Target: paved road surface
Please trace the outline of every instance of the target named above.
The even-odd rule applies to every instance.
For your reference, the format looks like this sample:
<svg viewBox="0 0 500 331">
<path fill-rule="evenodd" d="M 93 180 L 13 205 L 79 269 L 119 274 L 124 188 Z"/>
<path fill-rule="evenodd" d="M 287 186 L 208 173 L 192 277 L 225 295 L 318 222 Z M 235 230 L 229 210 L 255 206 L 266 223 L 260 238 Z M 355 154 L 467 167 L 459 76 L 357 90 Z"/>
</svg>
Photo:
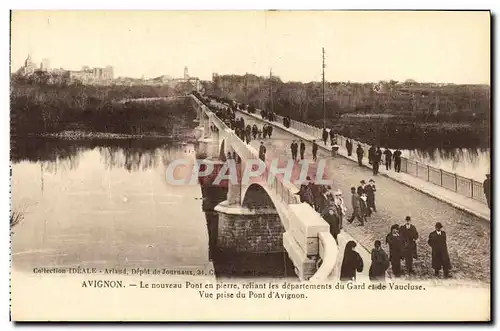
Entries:
<svg viewBox="0 0 500 331">
<path fill-rule="evenodd" d="M 410 215 L 419 233 L 418 251 L 419 259 L 414 263 L 417 278 L 427 278 L 432 275 L 430 248 L 427 243 L 429 233 L 434 230 L 434 224 L 438 221 L 442 223 L 448 235 L 448 244 L 454 278 L 490 282 L 490 233 L 489 224 L 476 217 L 461 211 L 439 200 L 401 184 L 389 178 L 381 176 L 373 176 L 371 171 L 367 168 L 358 167 L 356 163 L 340 156 L 333 159 L 326 151 L 319 149 L 318 158 L 325 158 L 329 160 L 327 169 L 329 178 L 333 178 L 336 188 L 342 189 L 348 209 L 350 205 L 350 187 L 359 185 L 360 180 L 368 180 L 372 178 L 376 181 L 377 190 L 376 199 L 377 210 L 367 222 L 364 227 L 357 226 L 355 221 L 352 225 L 346 224 L 345 228 L 354 238 L 368 249 L 372 248 L 374 240 L 378 239 L 384 242 L 392 224 L 403 224 L 405 216 Z M 291 157 L 290 146 L 292 139 L 299 139 L 287 131 L 274 127 L 272 139 L 264 140 L 267 150 L 266 159 L 277 157 L 284 159 Z M 260 128 L 264 124 L 247 115 L 239 113 L 245 118 L 245 125 L 256 123 Z M 312 161 L 311 144 L 306 142 L 306 157 Z M 260 141 L 252 141 L 251 146 L 258 148 Z"/>
</svg>

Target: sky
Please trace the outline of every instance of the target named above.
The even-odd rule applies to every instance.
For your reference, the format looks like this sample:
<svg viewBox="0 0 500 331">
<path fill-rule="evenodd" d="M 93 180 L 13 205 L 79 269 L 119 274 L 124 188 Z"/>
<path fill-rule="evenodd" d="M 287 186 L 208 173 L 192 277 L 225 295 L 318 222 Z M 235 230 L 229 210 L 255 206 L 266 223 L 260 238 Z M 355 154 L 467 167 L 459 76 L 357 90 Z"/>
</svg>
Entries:
<svg viewBox="0 0 500 331">
<path fill-rule="evenodd" d="M 422 82 L 469 84 L 490 84 L 490 12 L 441 12 L 409 11 L 405 12 L 321 11 L 77 11 L 13 11 L 11 26 L 11 72 L 16 71 L 23 64 L 29 52 L 36 63 L 47 57 L 50 67 L 78 70 L 84 65 L 99 67 L 110 65 L 114 67 L 115 76 L 140 77 L 155 77 L 163 75 L 182 77 L 185 65 L 189 70 L 189 74 L 210 81 L 213 74 L 240 74 L 251 73 L 267 76 L 271 70 L 284 81 L 321 81 L 323 46 L 325 50 L 325 80 L 331 81 L 371 82 L 391 79 L 401 81 L 411 79 Z"/>
</svg>

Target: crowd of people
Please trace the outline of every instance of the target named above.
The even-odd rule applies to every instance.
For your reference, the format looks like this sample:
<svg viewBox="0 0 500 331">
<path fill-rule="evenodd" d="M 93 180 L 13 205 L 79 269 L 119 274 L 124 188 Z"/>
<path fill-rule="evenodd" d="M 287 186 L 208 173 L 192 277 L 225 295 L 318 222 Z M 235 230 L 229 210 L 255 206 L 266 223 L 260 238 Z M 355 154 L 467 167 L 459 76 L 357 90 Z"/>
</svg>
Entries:
<svg viewBox="0 0 500 331">
<path fill-rule="evenodd" d="M 385 239 L 389 249 L 389 254 L 385 253 L 380 240 L 375 240 L 371 255 L 371 264 L 369 270 L 369 279 L 376 281 L 383 281 L 390 266 L 394 277 L 398 278 L 405 274 L 414 274 L 413 262 L 417 257 L 417 242 L 419 238 L 419 234 L 410 216 L 406 216 L 405 223 L 401 225 L 397 224 L 392 225 Z M 317 184 L 308 176 L 306 182 L 302 183 L 299 190 L 296 194 L 300 196 L 300 201 L 309 204 L 330 226 L 330 231 L 334 239 L 338 242 L 338 236 L 343 228 L 343 221 L 347 216 L 347 209 L 343 199 L 341 190 L 325 185 Z M 375 196 L 377 191 L 374 179 L 370 179 L 367 184 L 363 179 L 358 187 L 351 187 L 351 199 L 352 215 L 346 219 L 351 225 L 356 218 L 360 226 L 364 226 L 368 219 L 373 213 L 377 212 Z M 261 130 L 257 125 L 246 125 L 243 118 L 236 119 L 234 109 L 217 108 L 216 115 L 220 118 L 234 130 L 240 139 L 248 143 L 253 139 L 262 139 L 271 138 L 272 132 L 272 125 L 264 124 Z M 430 234 L 427 242 L 432 251 L 432 267 L 436 277 L 442 268 L 444 278 L 449 278 L 451 265 L 447 247 L 446 234 L 441 223 L 437 222 L 434 230 Z M 368 161 L 373 170 L 373 174 L 377 176 L 380 165 L 383 159 L 387 170 L 390 170 L 393 162 L 395 171 L 400 173 L 401 167 L 401 152 L 398 148 L 393 154 L 387 147 L 383 152 L 379 146 L 371 146 L 368 151 Z M 356 273 L 362 272 L 364 267 L 362 258 L 355 250 L 357 242 L 349 241 L 346 245 L 341 270 L 341 280 L 348 281 L 356 279 Z M 306 147 L 303 140 L 297 141 L 293 140 L 290 146 L 292 159 L 297 160 L 300 152 L 300 160 L 304 159 Z M 332 145 L 336 145 L 336 137 L 333 130 L 328 131 L 323 129 L 322 139 L 325 146 L 329 137 Z M 362 166 L 365 152 L 359 143 L 356 149 L 358 164 Z M 265 160 L 266 146 L 261 142 L 259 148 L 259 159 Z M 276 118 L 273 113 L 261 111 L 262 118 L 272 121 Z M 353 142 L 347 138 L 346 145 L 348 156 L 352 156 L 353 148 Z M 312 151 L 313 161 L 317 160 L 318 144 L 313 140 Z M 484 184 L 485 196 L 490 189 L 489 174 Z M 286 117 L 282 121 L 285 127 L 290 127 L 290 119 Z M 238 158 L 237 155 L 228 154 L 228 158 Z"/>
</svg>

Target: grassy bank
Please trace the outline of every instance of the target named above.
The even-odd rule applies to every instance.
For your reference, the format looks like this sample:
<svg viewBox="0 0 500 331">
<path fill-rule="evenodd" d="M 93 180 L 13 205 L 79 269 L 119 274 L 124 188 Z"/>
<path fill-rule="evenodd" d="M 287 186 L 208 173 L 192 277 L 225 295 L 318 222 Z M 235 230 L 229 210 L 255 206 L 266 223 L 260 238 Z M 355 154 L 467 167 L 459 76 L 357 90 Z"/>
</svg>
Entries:
<svg viewBox="0 0 500 331">
<path fill-rule="evenodd" d="M 56 133 L 69 130 L 137 135 L 149 134 L 170 135 L 181 127 L 191 124 L 196 115 L 189 99 L 179 99 L 166 101 L 160 100 L 136 103 L 137 102 L 117 103 L 117 100 L 139 97 L 152 97 L 171 96 L 181 93 L 164 87 L 158 88 L 147 86 L 132 87 L 110 86 L 112 87 L 73 85 L 45 85 L 13 80 L 11 87 L 11 132 L 16 137 L 24 137 L 32 135 Z"/>
</svg>

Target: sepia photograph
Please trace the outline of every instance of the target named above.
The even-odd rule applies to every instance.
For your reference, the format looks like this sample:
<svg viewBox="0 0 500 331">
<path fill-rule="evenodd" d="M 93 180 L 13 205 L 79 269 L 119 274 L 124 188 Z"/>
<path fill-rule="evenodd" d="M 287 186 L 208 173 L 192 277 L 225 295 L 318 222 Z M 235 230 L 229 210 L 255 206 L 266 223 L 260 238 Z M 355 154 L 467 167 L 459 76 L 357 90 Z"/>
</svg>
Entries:
<svg viewBox="0 0 500 331">
<path fill-rule="evenodd" d="M 172 321 L 491 322 L 492 245 L 491 240 L 492 204 L 491 11 L 248 10 L 232 11 L 114 10 L 11 10 L 10 15 L 10 159 L 11 320 L 16 321 Z"/>
</svg>

